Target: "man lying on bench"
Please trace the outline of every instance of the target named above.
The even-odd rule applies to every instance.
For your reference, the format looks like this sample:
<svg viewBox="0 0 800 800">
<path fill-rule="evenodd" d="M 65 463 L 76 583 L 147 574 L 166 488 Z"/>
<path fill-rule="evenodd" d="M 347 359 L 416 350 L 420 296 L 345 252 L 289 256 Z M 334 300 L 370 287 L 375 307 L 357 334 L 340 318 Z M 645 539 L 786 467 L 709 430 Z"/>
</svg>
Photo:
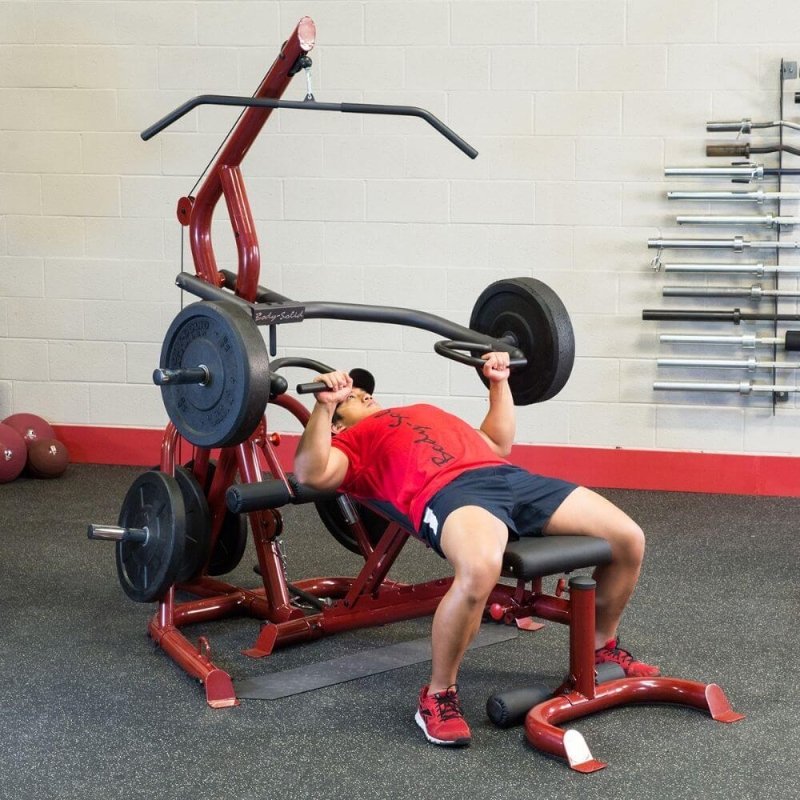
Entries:
<svg viewBox="0 0 800 800">
<path fill-rule="evenodd" d="M 508 353 L 486 353 L 483 373 L 489 381 L 489 410 L 479 429 L 434 406 L 423 404 L 384 409 L 373 400 L 374 378 L 365 370 L 337 371 L 318 376 L 329 390 L 320 392 L 296 453 L 294 469 L 298 480 L 318 490 L 340 490 L 358 498 L 388 503 L 412 522 L 419 536 L 454 567 L 454 580 L 434 614 L 432 628 L 432 671 L 429 684 L 422 688 L 415 719 L 430 742 L 442 745 L 469 745 L 472 735 L 461 711 L 457 690 L 457 673 L 466 650 L 478 630 L 488 596 L 500 577 L 503 554 L 510 535 L 575 534 L 604 538 L 612 549 L 612 563 L 596 568 L 596 663 L 617 662 L 629 676 L 658 676 L 659 669 L 636 660 L 618 645 L 617 628 L 623 611 L 636 585 L 644 553 L 644 536 L 638 525 L 613 504 L 590 490 L 562 480 L 539 476 L 507 462 L 515 435 L 515 411 L 509 384 Z"/>
</svg>

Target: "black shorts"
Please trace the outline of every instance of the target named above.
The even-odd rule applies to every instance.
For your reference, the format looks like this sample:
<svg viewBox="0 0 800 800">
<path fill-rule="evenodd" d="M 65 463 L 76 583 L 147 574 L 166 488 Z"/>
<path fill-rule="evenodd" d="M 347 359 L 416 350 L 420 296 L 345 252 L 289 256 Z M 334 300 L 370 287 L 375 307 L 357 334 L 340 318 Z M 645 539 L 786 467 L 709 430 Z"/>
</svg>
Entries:
<svg viewBox="0 0 800 800">
<path fill-rule="evenodd" d="M 444 524 L 450 513 L 463 506 L 477 506 L 483 508 L 506 524 L 510 534 L 516 537 L 541 535 L 543 528 L 556 510 L 577 485 L 560 479 L 541 476 L 512 465 L 503 465 L 496 467 L 485 467 L 463 473 L 436 493 L 425 508 L 418 535 L 437 552 L 444 557 L 438 541 Z"/>
</svg>

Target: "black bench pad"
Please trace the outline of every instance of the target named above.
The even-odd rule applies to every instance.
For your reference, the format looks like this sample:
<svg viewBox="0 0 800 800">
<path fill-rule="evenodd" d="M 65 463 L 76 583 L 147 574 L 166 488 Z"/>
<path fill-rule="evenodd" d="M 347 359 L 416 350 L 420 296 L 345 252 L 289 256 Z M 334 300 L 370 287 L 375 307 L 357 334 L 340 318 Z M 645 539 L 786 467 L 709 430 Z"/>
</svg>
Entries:
<svg viewBox="0 0 800 800">
<path fill-rule="evenodd" d="M 509 541 L 504 554 L 502 573 L 505 577 L 530 579 L 543 576 L 562 573 L 585 567 L 602 565 L 611 562 L 611 548 L 606 540 L 595 537 L 572 535 L 522 537 L 517 541 Z"/>
</svg>

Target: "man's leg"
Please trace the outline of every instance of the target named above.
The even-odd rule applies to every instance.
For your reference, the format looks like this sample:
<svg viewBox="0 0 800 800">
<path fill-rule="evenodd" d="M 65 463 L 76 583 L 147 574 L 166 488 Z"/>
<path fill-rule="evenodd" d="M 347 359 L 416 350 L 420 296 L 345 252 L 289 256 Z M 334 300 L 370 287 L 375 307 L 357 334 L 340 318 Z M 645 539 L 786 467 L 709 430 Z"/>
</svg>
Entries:
<svg viewBox="0 0 800 800">
<path fill-rule="evenodd" d="M 442 529 L 440 544 L 442 551 L 455 570 L 453 584 L 440 602 L 433 619 L 432 634 L 432 671 L 429 693 L 436 694 L 456 683 L 458 670 L 467 647 L 477 633 L 488 597 L 500 577 L 503 555 L 508 537 L 507 526 L 484 509 L 474 506 L 464 506 L 449 514 Z"/>
<path fill-rule="evenodd" d="M 612 563 L 596 568 L 593 576 L 597 583 L 596 598 L 596 647 L 601 648 L 608 640 L 616 638 L 620 618 L 637 582 L 644 554 L 645 544 L 644 535 L 640 527 L 622 511 L 603 497 L 584 487 L 578 487 L 562 503 L 552 516 L 544 529 L 545 534 L 575 534 L 599 537 L 608 540 L 612 551 Z"/>
</svg>

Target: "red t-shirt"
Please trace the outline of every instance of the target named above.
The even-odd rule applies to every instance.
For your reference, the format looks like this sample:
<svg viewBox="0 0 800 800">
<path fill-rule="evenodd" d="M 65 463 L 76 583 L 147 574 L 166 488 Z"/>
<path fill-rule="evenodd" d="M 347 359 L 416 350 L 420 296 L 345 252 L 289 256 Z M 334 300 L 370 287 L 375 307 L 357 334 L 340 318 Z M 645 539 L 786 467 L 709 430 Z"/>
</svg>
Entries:
<svg viewBox="0 0 800 800">
<path fill-rule="evenodd" d="M 495 454 L 477 431 L 459 418 L 432 405 L 418 404 L 381 410 L 334 437 L 331 444 L 347 456 L 349 465 L 344 481 L 338 490 L 366 500 L 372 499 L 391 503 L 396 509 L 409 518 L 418 530 L 426 504 L 438 490 L 467 470 L 510 463 Z"/>
</svg>

